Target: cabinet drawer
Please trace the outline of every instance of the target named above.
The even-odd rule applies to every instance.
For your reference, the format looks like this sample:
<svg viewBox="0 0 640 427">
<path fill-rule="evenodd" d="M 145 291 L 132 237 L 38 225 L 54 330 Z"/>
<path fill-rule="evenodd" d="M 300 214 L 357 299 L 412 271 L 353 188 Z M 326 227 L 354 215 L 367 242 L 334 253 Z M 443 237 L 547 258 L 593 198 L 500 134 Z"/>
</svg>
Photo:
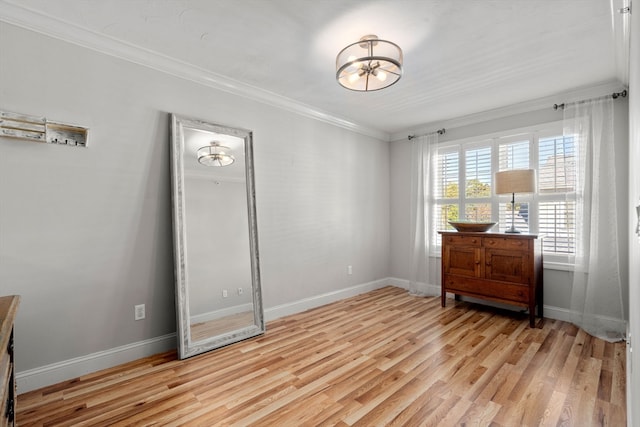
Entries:
<svg viewBox="0 0 640 427">
<path fill-rule="evenodd" d="M 493 248 L 513 250 L 529 250 L 529 244 L 530 240 L 525 239 L 511 238 L 489 237 L 481 239 L 484 241 L 482 243 L 484 247 L 489 248 Z"/>
<path fill-rule="evenodd" d="M 511 303 L 527 304 L 529 301 L 529 287 L 525 285 L 521 285 L 495 281 L 489 281 L 483 280 L 444 274 L 445 289 L 449 292 L 457 293 Z"/>
<path fill-rule="evenodd" d="M 475 236 L 457 235 L 451 236 L 453 235 L 446 235 L 443 239 L 445 244 L 452 245 L 463 246 L 480 247 L 482 242 L 481 238 Z"/>
<path fill-rule="evenodd" d="M 10 381 L 12 373 L 12 366 L 8 352 L 5 351 L 0 358 L 0 373 L 2 376 L 2 381 L 0 381 L 0 426 L 4 426 L 9 425 L 6 415 L 8 401 L 12 395 L 11 390 L 14 382 Z"/>
<path fill-rule="evenodd" d="M 0 420 L 0 427 L 13 426 L 13 419 L 15 416 L 15 414 L 11 415 L 11 420 L 10 417 L 9 407 L 14 403 L 10 401 L 12 394 L 10 388 L 12 384 L 6 384 L 6 385 L 1 396 L 0 405 L 1 415 Z"/>
</svg>

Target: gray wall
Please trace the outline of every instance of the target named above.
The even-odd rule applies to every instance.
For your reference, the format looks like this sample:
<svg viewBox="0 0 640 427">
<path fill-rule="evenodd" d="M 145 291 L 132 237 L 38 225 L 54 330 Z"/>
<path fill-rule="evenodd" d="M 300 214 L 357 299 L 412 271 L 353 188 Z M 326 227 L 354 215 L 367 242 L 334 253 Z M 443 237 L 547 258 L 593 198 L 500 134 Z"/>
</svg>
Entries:
<svg viewBox="0 0 640 427">
<path fill-rule="evenodd" d="M 89 127 L 89 147 L 85 149 L 46 145 L 0 137 L 0 294 L 20 294 L 23 298 L 16 324 L 17 371 L 23 371 L 175 332 L 173 262 L 170 199 L 168 112 L 172 112 L 254 131 L 258 226 L 265 309 L 388 277 L 389 243 L 389 143 L 194 83 L 0 22 L 0 110 L 36 115 Z M 146 303 L 146 320 L 134 322 L 134 304 Z M 353 275 L 347 275 L 347 265 L 353 265 Z"/>
<path fill-rule="evenodd" d="M 403 280 L 408 280 L 410 257 L 410 219 L 409 214 L 411 141 L 403 139 L 391 143 L 390 161 L 391 217 L 391 243 L 390 276 Z M 614 104 L 615 114 L 617 181 L 620 185 L 616 186 L 619 217 L 621 269 L 622 270 L 624 299 L 628 302 L 628 254 L 627 244 L 628 229 L 627 222 L 628 214 L 627 191 L 628 167 L 627 163 L 628 143 L 628 104 L 626 99 L 619 98 Z M 562 120 L 562 112 L 553 110 L 551 104 L 548 109 L 525 113 L 456 128 L 446 129 L 446 133 L 438 139 L 441 141 L 451 141 L 475 136 L 479 136 Z M 572 273 L 564 270 L 544 269 L 544 304 L 561 309 L 569 309 L 571 295 Z"/>
</svg>

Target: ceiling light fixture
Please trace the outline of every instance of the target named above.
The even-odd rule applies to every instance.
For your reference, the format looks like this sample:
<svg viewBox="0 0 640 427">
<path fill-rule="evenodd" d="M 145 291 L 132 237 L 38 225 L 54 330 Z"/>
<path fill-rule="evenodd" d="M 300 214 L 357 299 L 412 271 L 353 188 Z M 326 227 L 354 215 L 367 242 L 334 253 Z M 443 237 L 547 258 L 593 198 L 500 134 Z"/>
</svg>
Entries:
<svg viewBox="0 0 640 427">
<path fill-rule="evenodd" d="M 392 85 L 398 81 L 402 75 L 403 52 L 399 46 L 389 41 L 381 40 L 375 35 L 365 35 L 359 41 L 349 45 L 340 51 L 336 59 L 336 78 L 339 84 L 348 89 L 356 91 L 376 91 Z"/>
<path fill-rule="evenodd" d="M 220 145 L 219 141 L 213 141 L 210 145 L 199 148 L 197 151 L 198 162 L 206 166 L 226 166 L 232 164 L 235 160 L 234 156 L 225 152 L 230 148 Z"/>
</svg>

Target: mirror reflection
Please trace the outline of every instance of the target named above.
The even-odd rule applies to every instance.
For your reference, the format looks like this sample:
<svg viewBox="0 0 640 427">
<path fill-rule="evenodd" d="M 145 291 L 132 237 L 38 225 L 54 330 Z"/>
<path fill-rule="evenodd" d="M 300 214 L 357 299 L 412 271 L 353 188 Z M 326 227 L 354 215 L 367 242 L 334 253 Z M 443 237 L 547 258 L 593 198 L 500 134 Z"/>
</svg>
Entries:
<svg viewBox="0 0 640 427">
<path fill-rule="evenodd" d="M 253 184 L 252 135 L 250 131 L 218 125 L 172 115 L 172 168 L 174 211 L 174 238 L 176 245 L 176 294 L 178 326 L 179 356 L 183 358 L 263 333 L 264 325 L 260 288 Z"/>
</svg>

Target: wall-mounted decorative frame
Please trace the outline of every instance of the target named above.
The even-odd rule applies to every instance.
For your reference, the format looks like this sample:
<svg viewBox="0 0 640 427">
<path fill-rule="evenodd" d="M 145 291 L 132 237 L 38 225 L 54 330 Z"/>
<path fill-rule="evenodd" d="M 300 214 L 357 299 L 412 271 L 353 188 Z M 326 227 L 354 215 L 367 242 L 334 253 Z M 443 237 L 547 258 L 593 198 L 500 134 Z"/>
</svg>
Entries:
<svg viewBox="0 0 640 427">
<path fill-rule="evenodd" d="M 84 127 L 49 121 L 43 117 L 33 116 L 10 112 L 0 111 L 0 136 L 3 136 L 44 143 L 82 147 L 87 147 L 88 129 Z"/>
</svg>

